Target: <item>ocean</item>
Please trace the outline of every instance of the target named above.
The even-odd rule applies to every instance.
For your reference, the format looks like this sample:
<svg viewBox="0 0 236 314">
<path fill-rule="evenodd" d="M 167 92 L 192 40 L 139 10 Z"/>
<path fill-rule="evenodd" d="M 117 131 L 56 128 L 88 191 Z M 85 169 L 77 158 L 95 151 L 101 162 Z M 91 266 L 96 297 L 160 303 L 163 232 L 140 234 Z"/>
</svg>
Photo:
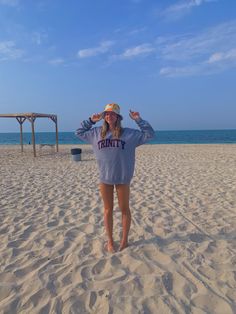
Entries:
<svg viewBox="0 0 236 314">
<path fill-rule="evenodd" d="M 231 130 L 194 130 L 172 131 L 156 131 L 156 137 L 148 143 L 153 144 L 225 144 L 236 143 L 236 129 Z M 0 145 L 12 145 L 20 143 L 20 133 L 0 133 Z M 59 132 L 59 144 L 81 144 L 84 143 L 76 137 L 73 132 Z M 44 143 L 51 144 L 55 143 L 55 133 L 51 132 L 37 132 L 36 135 L 36 144 L 42 144 Z M 31 143 L 31 133 L 23 133 L 23 139 L 25 145 Z"/>
</svg>

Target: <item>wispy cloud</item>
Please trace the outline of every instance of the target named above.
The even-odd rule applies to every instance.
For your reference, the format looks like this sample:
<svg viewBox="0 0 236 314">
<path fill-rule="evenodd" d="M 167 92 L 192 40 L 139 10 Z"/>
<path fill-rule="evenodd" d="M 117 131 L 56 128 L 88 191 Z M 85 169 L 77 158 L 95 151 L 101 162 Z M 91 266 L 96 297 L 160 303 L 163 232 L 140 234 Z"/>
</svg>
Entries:
<svg viewBox="0 0 236 314">
<path fill-rule="evenodd" d="M 134 29 L 128 32 L 128 35 L 132 35 L 131 36 L 135 35 L 139 35 L 147 30 L 147 27 L 144 27 L 140 28 Z"/>
<path fill-rule="evenodd" d="M 151 44 L 147 43 L 145 43 L 140 45 L 132 47 L 126 49 L 123 53 L 115 55 L 112 56 L 113 59 L 130 59 L 135 58 L 141 56 L 146 56 L 155 51 L 154 47 Z"/>
<path fill-rule="evenodd" d="M 209 75 L 213 74 L 218 73 L 222 70 L 220 67 L 215 67 L 209 66 L 206 62 L 202 62 L 204 63 L 188 65 L 177 67 L 179 66 L 164 67 L 160 69 L 159 74 L 162 76 L 174 78 L 175 77 L 186 77 L 204 75 Z"/>
<path fill-rule="evenodd" d="M 77 54 L 78 58 L 85 58 L 94 57 L 98 55 L 106 53 L 110 50 L 111 46 L 113 46 L 114 42 L 112 41 L 102 41 L 99 46 L 96 47 L 79 50 Z"/>
<path fill-rule="evenodd" d="M 13 7 L 17 7 L 19 4 L 19 0 L 0 0 L 0 5 L 4 5 Z"/>
<path fill-rule="evenodd" d="M 186 36 L 176 37 L 157 38 L 157 44 L 161 41 L 160 50 L 163 58 L 173 60 L 184 60 L 191 59 L 211 53 L 218 51 L 221 47 L 227 50 L 231 49 L 236 43 L 236 21 L 224 23 L 219 25 L 208 29 L 198 34 L 187 34 Z"/>
<path fill-rule="evenodd" d="M 168 7 L 162 11 L 161 10 L 160 15 L 166 19 L 173 20 L 179 19 L 180 18 L 191 12 L 195 7 L 198 7 L 204 4 L 205 3 L 218 1 L 216 0 L 182 0 L 184 1 L 180 1 Z"/>
<path fill-rule="evenodd" d="M 61 65 L 65 63 L 65 60 L 62 58 L 54 58 L 53 60 L 52 58 L 49 62 L 49 64 L 56 66 L 57 66 Z"/>
<path fill-rule="evenodd" d="M 156 42 L 158 54 L 162 64 L 164 64 L 160 71 L 161 75 L 169 76 L 197 75 L 201 73 L 205 74 L 217 71 L 222 71 L 230 67 L 236 65 L 236 21 L 232 21 L 211 28 L 197 35 L 189 35 L 178 37 L 165 37 L 157 38 Z"/>
<path fill-rule="evenodd" d="M 12 41 L 2 41 L 4 42 L 0 42 L 0 61 L 14 60 L 17 59 L 21 58 L 24 54 L 24 51 L 16 47 L 15 43 Z"/>
<path fill-rule="evenodd" d="M 170 77 L 177 77 L 192 76 L 198 74 L 199 74 L 203 71 L 202 67 L 192 65 L 192 66 L 174 67 L 165 67 L 161 68 L 159 74 L 163 76 Z"/>
<path fill-rule="evenodd" d="M 232 49 L 226 52 L 217 52 L 211 55 L 208 61 L 209 65 L 210 64 L 228 61 L 236 61 L 236 48 L 234 49 Z"/>
</svg>

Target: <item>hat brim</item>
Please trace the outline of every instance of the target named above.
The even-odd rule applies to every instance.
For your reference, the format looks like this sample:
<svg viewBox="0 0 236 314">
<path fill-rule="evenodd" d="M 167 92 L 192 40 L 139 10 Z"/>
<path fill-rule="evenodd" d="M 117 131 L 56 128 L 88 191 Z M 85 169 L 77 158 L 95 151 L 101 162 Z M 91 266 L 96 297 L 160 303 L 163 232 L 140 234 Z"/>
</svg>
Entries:
<svg viewBox="0 0 236 314">
<path fill-rule="evenodd" d="M 112 112 L 119 116 L 121 119 L 122 120 L 123 120 L 123 116 L 119 114 L 117 114 L 117 113 L 113 111 L 108 111 L 107 109 L 107 111 L 103 111 L 102 116 L 103 120 L 104 119 L 105 115 L 106 112 Z"/>
</svg>

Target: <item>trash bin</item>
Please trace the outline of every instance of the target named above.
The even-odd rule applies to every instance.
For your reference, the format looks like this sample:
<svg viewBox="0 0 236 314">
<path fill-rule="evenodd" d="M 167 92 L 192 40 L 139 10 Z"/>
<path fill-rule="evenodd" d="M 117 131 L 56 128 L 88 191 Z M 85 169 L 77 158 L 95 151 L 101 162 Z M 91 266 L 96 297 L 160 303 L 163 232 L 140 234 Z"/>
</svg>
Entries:
<svg viewBox="0 0 236 314">
<path fill-rule="evenodd" d="M 73 161 L 81 161 L 81 157 L 82 149 L 78 148 L 73 148 L 72 150 L 71 148 L 71 153 Z"/>
</svg>

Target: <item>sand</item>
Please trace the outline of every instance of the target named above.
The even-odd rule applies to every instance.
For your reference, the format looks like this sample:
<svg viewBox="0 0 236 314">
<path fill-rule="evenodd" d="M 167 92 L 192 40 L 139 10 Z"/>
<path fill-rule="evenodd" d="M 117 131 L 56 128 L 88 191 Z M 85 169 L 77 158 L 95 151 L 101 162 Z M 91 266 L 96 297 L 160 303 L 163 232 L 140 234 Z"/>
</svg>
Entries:
<svg viewBox="0 0 236 314">
<path fill-rule="evenodd" d="M 225 314 L 236 313 L 236 145 L 145 145 L 137 149 L 135 174 L 131 187 L 131 201 L 132 223 L 129 240 L 130 246 L 121 252 L 111 254 L 105 251 L 104 246 L 106 239 L 103 223 L 103 210 L 98 188 L 98 173 L 93 153 L 89 145 L 79 146 L 83 149 L 81 162 L 72 161 L 69 149 L 80 145 L 63 145 L 58 154 L 54 154 L 49 147 L 43 147 L 36 158 L 32 157 L 31 147 L 26 145 L 26 151 L 21 155 L 19 146 L 0 146 L 0 313 L 111 313 L 115 314 L 146 313 L 192 313 L 196 314 L 209 313 Z M 115 199 L 114 220 L 114 239 L 118 247 L 121 233 L 121 214 Z"/>
</svg>

